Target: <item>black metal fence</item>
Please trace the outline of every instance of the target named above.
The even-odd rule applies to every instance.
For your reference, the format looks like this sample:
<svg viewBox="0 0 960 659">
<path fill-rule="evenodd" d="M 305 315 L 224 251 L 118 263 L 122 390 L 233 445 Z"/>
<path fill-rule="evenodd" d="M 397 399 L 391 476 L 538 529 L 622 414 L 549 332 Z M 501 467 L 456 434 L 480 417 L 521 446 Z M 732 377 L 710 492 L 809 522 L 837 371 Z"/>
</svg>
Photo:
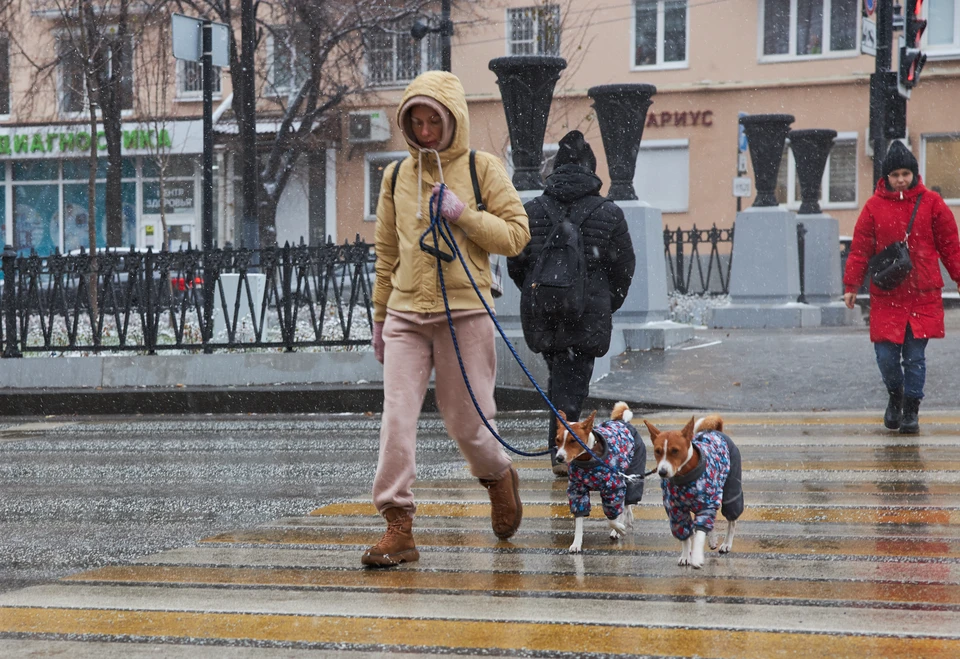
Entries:
<svg viewBox="0 0 960 659">
<path fill-rule="evenodd" d="M 162 350 L 211 351 L 228 349 L 273 348 L 292 351 L 296 348 L 363 345 L 370 342 L 372 279 L 374 256 L 372 247 L 357 237 L 354 243 L 273 247 L 256 250 L 226 248 L 203 251 L 105 250 L 91 253 L 18 256 L 8 245 L 3 252 L 0 301 L 3 317 L 0 333 L 4 357 L 19 357 L 26 352 L 140 352 L 153 355 Z"/>
<path fill-rule="evenodd" d="M 711 229 L 698 229 L 695 224 L 691 230 L 665 228 L 663 233 L 665 256 L 673 289 L 681 294 L 724 295 L 729 294 L 730 274 L 732 263 L 732 249 L 734 237 L 734 226 L 728 229 L 720 229 L 714 224 Z M 797 222 L 797 229 L 800 294 L 797 301 L 805 304 L 805 238 L 807 231 L 802 222 Z M 701 245 L 709 245 L 709 252 L 704 256 L 700 251 Z M 723 243 L 731 246 L 724 254 L 719 248 Z M 689 253 L 685 250 L 689 245 Z"/>
<path fill-rule="evenodd" d="M 715 224 L 709 229 L 698 229 L 695 224 L 690 230 L 665 228 L 663 233 L 665 257 L 673 290 L 683 294 L 728 294 L 734 229 L 720 229 Z M 728 249 L 721 255 L 720 245 L 730 245 Z M 701 254 L 701 245 L 705 250 L 709 248 L 706 254 Z"/>
</svg>

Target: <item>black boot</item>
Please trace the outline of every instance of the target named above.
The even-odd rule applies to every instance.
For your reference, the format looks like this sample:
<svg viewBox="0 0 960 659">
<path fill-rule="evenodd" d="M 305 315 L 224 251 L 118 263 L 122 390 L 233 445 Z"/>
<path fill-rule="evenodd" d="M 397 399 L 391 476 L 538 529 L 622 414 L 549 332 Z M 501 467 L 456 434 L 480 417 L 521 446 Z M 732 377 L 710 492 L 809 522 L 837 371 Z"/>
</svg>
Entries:
<svg viewBox="0 0 960 659">
<path fill-rule="evenodd" d="M 883 421 L 884 425 L 887 429 L 896 429 L 900 427 L 902 414 L 903 398 L 903 392 L 901 388 L 899 391 L 889 391 L 889 398 Z"/>
<path fill-rule="evenodd" d="M 899 429 L 899 434 L 919 434 L 919 424 L 918 415 L 920 403 L 920 399 L 908 397 L 905 397 L 903 403 L 903 415 Z"/>
</svg>

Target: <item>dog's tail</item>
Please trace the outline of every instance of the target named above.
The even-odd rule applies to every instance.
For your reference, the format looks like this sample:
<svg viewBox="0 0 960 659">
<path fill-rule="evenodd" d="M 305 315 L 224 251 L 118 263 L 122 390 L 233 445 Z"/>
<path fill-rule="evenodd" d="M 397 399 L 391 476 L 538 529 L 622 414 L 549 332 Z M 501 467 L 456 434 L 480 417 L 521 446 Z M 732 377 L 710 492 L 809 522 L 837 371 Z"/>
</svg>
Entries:
<svg viewBox="0 0 960 659">
<path fill-rule="evenodd" d="M 633 414 L 626 402 L 620 401 L 615 404 L 611 417 L 612 420 L 620 420 L 627 423 L 633 418 Z"/>
<path fill-rule="evenodd" d="M 694 434 L 709 431 L 723 431 L 723 421 L 720 415 L 716 414 L 711 414 L 696 421 L 694 428 Z"/>
</svg>

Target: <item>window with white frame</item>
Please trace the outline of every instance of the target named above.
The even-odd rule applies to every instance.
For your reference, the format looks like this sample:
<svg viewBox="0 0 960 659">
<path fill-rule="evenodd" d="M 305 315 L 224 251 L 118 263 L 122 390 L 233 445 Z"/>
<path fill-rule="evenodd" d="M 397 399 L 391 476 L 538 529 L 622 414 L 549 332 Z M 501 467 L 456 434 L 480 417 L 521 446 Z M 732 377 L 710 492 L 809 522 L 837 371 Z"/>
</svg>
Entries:
<svg viewBox="0 0 960 659">
<path fill-rule="evenodd" d="M 675 139 L 673 140 L 645 140 L 641 144 L 634 176 L 634 187 L 639 199 L 666 213 L 687 211 L 689 207 L 689 184 L 690 178 L 689 155 L 689 139 Z"/>
<path fill-rule="evenodd" d="M 933 58 L 960 55 L 960 0 L 926 0 L 923 7 L 928 23 L 923 37 L 929 55 Z"/>
<path fill-rule="evenodd" d="M 635 0 L 634 25 L 634 67 L 645 67 L 681 65 L 687 62 L 688 0 Z"/>
<path fill-rule="evenodd" d="M 507 55 L 542 55 L 559 56 L 562 26 L 560 7 L 557 3 L 519 8 L 507 9 Z"/>
<path fill-rule="evenodd" d="M 375 220 L 378 201 L 385 170 L 390 163 L 404 159 L 408 154 L 405 150 L 395 152 L 383 152 L 369 153 L 365 155 L 365 195 L 364 218 L 369 221 Z"/>
<path fill-rule="evenodd" d="M 185 60 L 177 60 L 178 92 L 178 98 L 185 99 L 198 98 L 202 97 L 202 63 Z M 221 82 L 220 67 L 213 66 L 212 92 L 215 96 L 221 93 Z"/>
<path fill-rule="evenodd" d="M 269 55 L 268 80 L 273 95 L 281 95 L 295 93 L 308 76 L 306 49 L 303 40 L 296 30 L 289 26 L 271 26 L 268 48 Z"/>
<path fill-rule="evenodd" d="M 827 160 L 821 185 L 820 205 L 824 208 L 857 208 L 857 134 L 852 132 L 838 134 Z M 778 202 L 790 208 L 798 208 L 801 202 L 801 191 L 796 171 L 796 161 L 788 142 L 785 146 L 780 166 L 775 194 Z"/>
<path fill-rule="evenodd" d="M 10 112 L 10 45 L 8 35 L 0 35 L 0 115 L 8 115 Z"/>
<path fill-rule="evenodd" d="M 842 53 L 856 53 L 857 43 L 858 16 L 860 11 L 860 0 L 761 0 L 762 55 L 766 59 L 778 59 L 796 57 L 811 57 Z"/>
<path fill-rule="evenodd" d="M 960 134 L 923 136 L 923 173 L 924 183 L 927 187 L 936 191 L 945 199 L 953 203 L 960 203 Z"/>
<path fill-rule="evenodd" d="M 420 40 L 413 39 L 408 26 L 391 29 L 378 28 L 367 31 L 364 35 L 365 61 L 367 82 L 372 86 L 398 86 L 408 83 L 421 73 L 441 68 L 440 39 L 439 34 L 432 32 Z"/>
<path fill-rule="evenodd" d="M 86 84 L 80 41 L 65 32 L 58 35 L 57 43 L 59 60 L 60 110 L 65 113 L 84 112 L 88 107 Z M 112 77 L 114 67 L 120 64 L 120 102 L 121 110 L 133 110 L 133 75 L 134 41 L 132 36 L 128 36 L 126 47 L 122 49 L 123 63 L 118 61 L 121 55 L 120 50 L 107 40 L 106 64 L 108 68 L 107 75 Z"/>
</svg>

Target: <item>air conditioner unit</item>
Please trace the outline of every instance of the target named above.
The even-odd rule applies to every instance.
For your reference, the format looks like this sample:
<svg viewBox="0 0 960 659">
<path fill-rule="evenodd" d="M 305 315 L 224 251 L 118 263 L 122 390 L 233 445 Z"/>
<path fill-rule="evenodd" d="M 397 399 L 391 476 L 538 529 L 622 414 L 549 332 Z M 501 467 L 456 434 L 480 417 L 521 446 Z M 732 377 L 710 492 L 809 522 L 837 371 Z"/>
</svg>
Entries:
<svg viewBox="0 0 960 659">
<path fill-rule="evenodd" d="M 383 110 L 369 110 L 349 112 L 348 139 L 350 143 L 357 143 L 381 142 L 389 140 L 391 135 L 389 118 L 387 112 Z"/>
</svg>

